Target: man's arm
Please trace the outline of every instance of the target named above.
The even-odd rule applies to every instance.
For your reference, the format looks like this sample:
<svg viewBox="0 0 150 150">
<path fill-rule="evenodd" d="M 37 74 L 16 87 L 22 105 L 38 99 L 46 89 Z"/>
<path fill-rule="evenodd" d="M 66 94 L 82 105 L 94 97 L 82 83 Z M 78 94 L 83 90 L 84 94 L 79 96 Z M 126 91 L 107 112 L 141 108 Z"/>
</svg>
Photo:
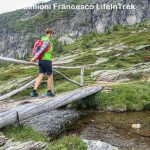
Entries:
<svg viewBox="0 0 150 150">
<path fill-rule="evenodd" d="M 30 61 L 31 62 L 35 62 L 40 54 L 49 46 L 49 41 L 46 41 L 46 43 L 45 41 L 40 49 Z"/>
</svg>

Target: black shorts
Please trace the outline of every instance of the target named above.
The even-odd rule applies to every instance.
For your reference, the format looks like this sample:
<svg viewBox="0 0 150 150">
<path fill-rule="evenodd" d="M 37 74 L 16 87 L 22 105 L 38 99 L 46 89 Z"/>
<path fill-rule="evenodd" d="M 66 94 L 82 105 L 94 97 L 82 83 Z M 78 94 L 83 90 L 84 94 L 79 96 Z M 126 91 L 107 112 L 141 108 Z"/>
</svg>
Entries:
<svg viewBox="0 0 150 150">
<path fill-rule="evenodd" d="M 52 75 L 52 61 L 48 60 L 41 60 L 38 62 L 39 68 L 39 73 L 43 73 L 48 75 Z"/>
</svg>

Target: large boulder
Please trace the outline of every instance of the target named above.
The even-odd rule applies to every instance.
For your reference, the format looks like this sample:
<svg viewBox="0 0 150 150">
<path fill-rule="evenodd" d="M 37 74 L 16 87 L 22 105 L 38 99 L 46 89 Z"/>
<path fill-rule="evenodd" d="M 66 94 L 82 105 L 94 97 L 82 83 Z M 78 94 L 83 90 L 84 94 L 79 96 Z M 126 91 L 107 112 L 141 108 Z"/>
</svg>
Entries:
<svg viewBox="0 0 150 150">
<path fill-rule="evenodd" d="M 45 134 L 50 136 L 54 136 L 60 134 L 63 130 L 64 132 L 65 127 L 72 124 L 74 120 L 78 118 L 80 113 L 74 110 L 54 110 L 52 111 L 46 112 L 42 114 L 38 115 L 34 117 L 32 117 L 22 122 L 24 124 L 30 126 L 35 129 Z"/>
</svg>

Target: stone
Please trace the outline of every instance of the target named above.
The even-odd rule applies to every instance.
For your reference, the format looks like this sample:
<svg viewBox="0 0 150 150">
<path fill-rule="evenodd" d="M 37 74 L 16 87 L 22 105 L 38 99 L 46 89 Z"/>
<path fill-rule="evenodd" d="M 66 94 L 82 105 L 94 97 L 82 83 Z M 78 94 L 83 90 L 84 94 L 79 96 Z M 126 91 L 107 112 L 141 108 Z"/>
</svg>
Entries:
<svg viewBox="0 0 150 150">
<path fill-rule="evenodd" d="M 65 41 L 67 44 L 71 44 L 74 43 L 74 39 L 71 38 L 67 35 L 65 35 L 61 37 L 60 36 L 59 41 L 62 42 L 64 45 Z"/>
<path fill-rule="evenodd" d="M 111 145 L 107 143 L 95 140 L 89 140 L 83 139 L 83 140 L 87 145 L 88 146 L 87 150 L 120 150 L 118 148 Z"/>
<path fill-rule="evenodd" d="M 0 134 L 0 150 L 47 150 L 47 143 L 42 142 L 28 141 L 15 141 L 11 139 L 6 138 L 1 132 Z"/>
<path fill-rule="evenodd" d="M 123 82 L 125 81 L 129 81 L 131 76 L 143 75 L 141 76 L 148 75 L 150 72 L 150 62 L 146 62 L 148 63 L 141 63 L 134 65 L 131 67 L 126 69 L 110 70 L 100 70 L 93 72 L 91 72 L 91 76 L 93 80 L 100 81 L 119 81 Z"/>
<path fill-rule="evenodd" d="M 11 147 L 4 149 L 7 150 L 32 150 L 30 149 L 39 150 L 44 150 L 45 149 L 46 150 L 46 143 L 40 142 L 36 142 L 30 141 L 28 142 L 22 142 L 24 143 L 19 142 L 15 142 L 13 146 L 9 146 Z"/>
<path fill-rule="evenodd" d="M 6 141 L 6 140 L 5 136 L 1 133 L 0 134 L 0 147 L 4 145 Z"/>
<path fill-rule="evenodd" d="M 106 58 L 100 57 L 102 58 L 98 58 L 96 61 L 95 65 L 99 65 L 100 64 L 108 61 L 110 59 Z"/>
<path fill-rule="evenodd" d="M 147 18 L 150 18 L 150 12 L 149 14 L 150 5 L 149 0 L 136 0 L 132 1 L 133 5 L 136 5 L 136 9 L 130 10 L 122 9 L 118 12 L 119 11 L 112 11 L 111 9 L 106 11 L 102 10 L 97 10 L 95 9 L 92 13 L 91 10 L 76 10 L 72 11 L 73 13 L 69 15 L 70 17 L 57 18 L 57 20 L 49 24 L 49 22 L 46 23 L 45 26 L 51 26 L 54 30 L 57 36 L 61 37 L 63 40 L 67 40 L 69 43 L 74 41 L 76 39 L 86 34 L 87 33 L 92 32 L 94 31 L 99 33 L 104 32 L 115 24 L 119 23 L 123 25 L 128 25 L 132 24 L 137 23 Z M 23 58 L 30 53 L 31 55 L 31 41 L 35 41 L 33 39 L 41 36 L 41 31 L 43 31 L 43 26 L 40 25 L 40 21 L 34 25 L 30 28 L 22 28 L 22 30 L 14 30 L 16 26 L 12 26 L 12 23 L 9 22 L 5 24 L 2 24 L 0 36 L 0 48 L 1 46 L 0 52 L 2 56 L 15 57 L 16 54 L 18 58 Z M 30 18 L 32 23 L 33 22 L 35 17 L 40 17 L 40 16 L 43 12 L 42 10 L 36 11 L 19 10 L 21 11 L 18 19 L 19 22 L 22 23 L 22 21 L 28 21 Z M 91 3 L 101 3 L 101 1 L 104 5 L 105 3 L 110 4 L 122 3 L 124 1 L 120 0 L 102 0 L 104 1 L 98 0 L 92 0 Z M 7 15 L 6 13 L 6 18 L 8 18 L 8 20 L 12 20 L 11 19 L 16 21 L 14 17 L 8 17 L 11 16 L 16 16 L 12 14 L 17 12 L 11 12 Z M 131 1 L 127 0 L 126 3 L 131 3 L 129 2 Z M 64 4 L 69 1 L 65 1 Z M 34 31 L 33 33 L 33 29 L 34 27 Z M 141 8 L 142 5 L 142 10 Z M 90 19 L 93 18 L 92 20 Z"/>
<path fill-rule="evenodd" d="M 54 58 L 54 63 L 61 64 L 66 64 L 74 61 L 77 56 L 77 54 L 73 54 L 75 55 L 64 55 L 57 58 Z"/>
<path fill-rule="evenodd" d="M 37 116 L 30 118 L 22 122 L 24 124 L 30 126 L 36 130 L 37 130 L 47 135 L 55 136 L 55 135 L 59 134 L 65 129 L 66 125 L 71 125 L 73 121 L 79 117 L 79 112 L 74 110 L 55 110 L 47 112 L 46 112 Z"/>
</svg>

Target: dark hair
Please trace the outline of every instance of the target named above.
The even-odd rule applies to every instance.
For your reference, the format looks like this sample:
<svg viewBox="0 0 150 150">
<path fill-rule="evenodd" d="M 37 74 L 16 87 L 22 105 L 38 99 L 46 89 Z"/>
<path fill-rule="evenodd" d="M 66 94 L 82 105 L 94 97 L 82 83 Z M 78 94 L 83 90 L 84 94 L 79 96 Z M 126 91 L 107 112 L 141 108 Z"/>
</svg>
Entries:
<svg viewBox="0 0 150 150">
<path fill-rule="evenodd" d="M 46 35 L 47 34 L 54 34 L 54 31 L 52 29 L 48 28 L 45 30 Z"/>
</svg>

